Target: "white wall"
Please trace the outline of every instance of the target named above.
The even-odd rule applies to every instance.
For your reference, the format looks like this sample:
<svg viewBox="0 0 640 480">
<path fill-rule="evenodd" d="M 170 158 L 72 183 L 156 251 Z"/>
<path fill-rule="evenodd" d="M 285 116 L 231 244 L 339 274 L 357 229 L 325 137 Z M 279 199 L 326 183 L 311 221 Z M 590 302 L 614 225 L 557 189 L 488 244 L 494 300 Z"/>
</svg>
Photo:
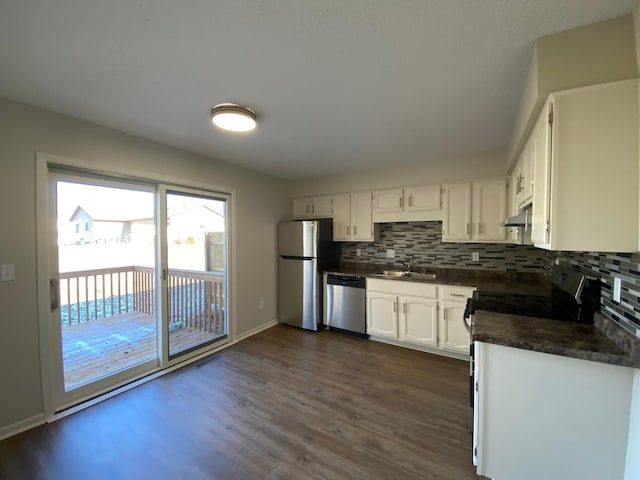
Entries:
<svg viewBox="0 0 640 480">
<path fill-rule="evenodd" d="M 137 170 L 235 189 L 237 276 L 237 333 L 241 334 L 277 319 L 277 268 L 276 255 L 277 223 L 290 215 L 286 182 L 269 176 L 78 120 L 0 98 L 0 263 L 13 263 L 16 268 L 16 281 L 0 283 L 0 429 L 42 413 L 36 302 L 35 187 L 35 153 L 39 151 L 86 160 L 112 166 Z M 259 300 L 264 300 L 264 310 L 257 309 Z"/>
<path fill-rule="evenodd" d="M 390 158 L 387 168 L 313 178 L 291 182 L 290 193 L 291 197 L 297 197 L 310 195 L 336 193 L 410 185 L 415 185 L 502 175 L 506 173 L 503 150 L 473 153 L 429 160 L 413 164 L 394 165 L 394 159 Z"/>
</svg>

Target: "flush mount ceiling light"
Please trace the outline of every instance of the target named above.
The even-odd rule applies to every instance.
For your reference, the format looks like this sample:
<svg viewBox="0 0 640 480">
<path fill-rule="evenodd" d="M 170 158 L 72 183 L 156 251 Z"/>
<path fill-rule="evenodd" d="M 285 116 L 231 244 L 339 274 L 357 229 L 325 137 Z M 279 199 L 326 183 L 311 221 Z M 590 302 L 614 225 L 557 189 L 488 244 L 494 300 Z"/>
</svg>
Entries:
<svg viewBox="0 0 640 480">
<path fill-rule="evenodd" d="M 211 120 L 216 126 L 225 130 L 236 132 L 246 132 L 255 129 L 256 125 L 256 113 L 252 110 L 246 107 L 240 105 L 229 103 L 224 103 L 214 106 L 211 110 Z"/>
</svg>

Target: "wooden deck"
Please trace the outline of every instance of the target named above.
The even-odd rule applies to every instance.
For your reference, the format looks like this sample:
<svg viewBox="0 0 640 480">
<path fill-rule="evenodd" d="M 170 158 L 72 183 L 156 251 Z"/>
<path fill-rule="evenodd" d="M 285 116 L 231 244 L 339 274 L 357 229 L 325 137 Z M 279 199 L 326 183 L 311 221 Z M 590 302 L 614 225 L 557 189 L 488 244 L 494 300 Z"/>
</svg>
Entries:
<svg viewBox="0 0 640 480">
<path fill-rule="evenodd" d="M 154 316 L 137 312 L 130 312 L 79 324 L 62 326 L 62 337 L 65 372 L 65 389 L 69 390 L 152 359 L 157 356 L 156 320 Z M 174 354 L 198 344 L 215 339 L 215 334 L 188 327 L 183 327 L 170 332 L 169 337 L 170 353 Z"/>
</svg>

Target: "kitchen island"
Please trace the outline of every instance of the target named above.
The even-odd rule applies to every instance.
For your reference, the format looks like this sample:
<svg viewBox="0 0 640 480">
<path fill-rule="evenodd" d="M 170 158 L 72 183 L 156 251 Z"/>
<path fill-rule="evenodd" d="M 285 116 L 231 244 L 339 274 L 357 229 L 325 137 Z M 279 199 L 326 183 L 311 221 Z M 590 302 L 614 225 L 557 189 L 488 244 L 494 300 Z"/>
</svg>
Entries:
<svg viewBox="0 0 640 480">
<path fill-rule="evenodd" d="M 637 453 L 633 445 L 640 433 L 636 416 L 640 406 L 636 393 L 640 388 L 640 341 L 597 312 L 594 325 L 477 311 L 472 333 L 475 357 L 474 420 L 474 460 L 478 473 L 496 479 L 517 478 L 523 480 L 543 478 L 552 479 L 627 479 L 638 478 L 631 461 Z"/>
</svg>

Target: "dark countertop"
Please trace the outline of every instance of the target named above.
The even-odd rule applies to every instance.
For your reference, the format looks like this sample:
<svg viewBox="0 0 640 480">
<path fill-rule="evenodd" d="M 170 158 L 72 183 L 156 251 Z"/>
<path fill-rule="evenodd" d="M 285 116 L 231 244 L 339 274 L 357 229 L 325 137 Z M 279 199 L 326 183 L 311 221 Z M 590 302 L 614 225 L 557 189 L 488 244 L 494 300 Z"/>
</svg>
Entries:
<svg viewBox="0 0 640 480">
<path fill-rule="evenodd" d="M 505 346 L 621 366 L 640 368 L 640 341 L 600 313 L 596 314 L 595 324 L 584 324 L 482 311 L 476 311 L 472 334 L 473 340 Z"/>
<path fill-rule="evenodd" d="M 420 273 L 435 273 L 437 277 L 433 280 L 418 279 L 402 277 L 398 278 L 383 277 L 394 281 L 416 282 L 445 285 L 474 287 L 481 291 L 530 295 L 548 295 L 550 291 L 550 286 L 548 282 L 542 275 L 531 273 L 500 272 L 473 270 L 417 267 L 412 267 L 412 271 Z M 402 270 L 398 265 L 380 265 L 352 263 L 328 270 L 326 273 L 357 276 L 369 278 L 382 278 L 374 274 L 384 270 Z"/>
<path fill-rule="evenodd" d="M 477 311 L 473 331 L 473 339 L 479 341 L 517 348 L 628 367 L 640 368 L 640 340 L 600 313 L 596 313 L 595 323 L 587 325 L 577 323 L 482 311 Z M 453 269 L 416 267 L 412 266 L 412 270 L 421 273 L 435 273 L 437 277 L 433 280 L 409 278 L 388 278 L 393 281 L 416 282 L 445 285 L 476 287 L 480 291 L 526 295 L 549 295 L 551 287 L 547 280 L 540 274 Z M 398 265 L 382 264 L 347 263 L 326 272 L 344 275 L 351 275 L 369 278 L 382 278 L 373 274 L 385 270 L 402 270 Z"/>
</svg>

